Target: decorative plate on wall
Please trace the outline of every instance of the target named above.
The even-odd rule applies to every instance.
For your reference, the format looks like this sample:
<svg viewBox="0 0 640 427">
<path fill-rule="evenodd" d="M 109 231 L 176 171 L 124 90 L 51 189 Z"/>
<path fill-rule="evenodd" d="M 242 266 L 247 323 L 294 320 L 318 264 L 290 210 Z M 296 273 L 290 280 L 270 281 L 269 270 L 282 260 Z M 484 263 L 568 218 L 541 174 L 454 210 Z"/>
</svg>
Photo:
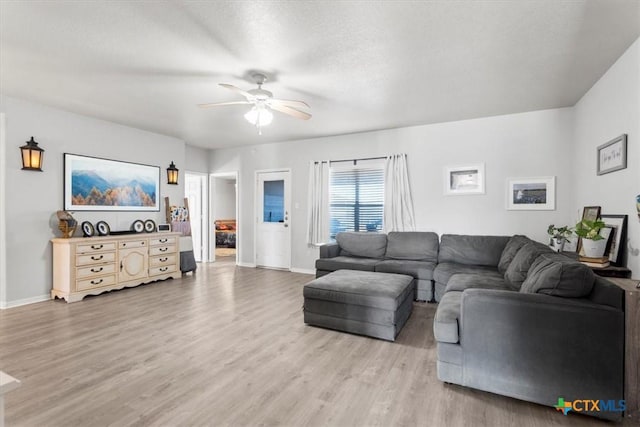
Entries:
<svg viewBox="0 0 640 427">
<path fill-rule="evenodd" d="M 105 236 L 109 234 L 110 232 L 110 228 L 108 224 L 104 221 L 100 221 L 96 223 L 96 228 L 100 236 Z"/>
<path fill-rule="evenodd" d="M 144 230 L 148 233 L 150 233 L 156 231 L 156 224 L 153 220 L 149 219 L 144 222 Z"/>
<path fill-rule="evenodd" d="M 95 231 L 94 227 L 91 222 L 87 221 L 84 221 L 81 225 L 82 230 L 83 234 L 83 237 L 90 237 L 94 236 L 95 232 Z"/>
<path fill-rule="evenodd" d="M 141 220 L 137 220 L 135 221 L 134 221 L 131 227 L 131 229 L 135 231 L 136 233 L 140 233 L 144 231 L 145 229 L 145 223 Z"/>
</svg>

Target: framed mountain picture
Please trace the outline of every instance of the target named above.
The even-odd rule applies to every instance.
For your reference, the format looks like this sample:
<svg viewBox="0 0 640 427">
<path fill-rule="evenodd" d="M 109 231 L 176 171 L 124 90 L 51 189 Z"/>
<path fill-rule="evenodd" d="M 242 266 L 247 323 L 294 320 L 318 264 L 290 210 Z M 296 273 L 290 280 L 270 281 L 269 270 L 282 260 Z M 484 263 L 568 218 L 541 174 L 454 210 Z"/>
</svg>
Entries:
<svg viewBox="0 0 640 427">
<path fill-rule="evenodd" d="M 68 211 L 159 211 L 160 177 L 160 167 L 65 153 L 64 158 L 64 209 Z"/>
</svg>

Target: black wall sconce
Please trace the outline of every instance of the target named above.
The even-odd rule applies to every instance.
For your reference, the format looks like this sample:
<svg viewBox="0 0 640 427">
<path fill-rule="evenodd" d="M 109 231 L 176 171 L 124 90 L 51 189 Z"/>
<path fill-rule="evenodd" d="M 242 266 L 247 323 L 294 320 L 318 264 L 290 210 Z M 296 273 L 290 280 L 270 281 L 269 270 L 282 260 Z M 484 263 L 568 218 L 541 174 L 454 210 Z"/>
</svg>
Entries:
<svg viewBox="0 0 640 427">
<path fill-rule="evenodd" d="M 178 179 L 179 169 L 176 168 L 174 162 L 172 161 L 170 165 L 167 169 L 167 183 L 173 185 L 178 185 Z"/>
<path fill-rule="evenodd" d="M 44 150 L 38 146 L 38 144 L 32 136 L 30 140 L 26 142 L 26 145 L 20 147 L 22 156 L 22 163 L 23 165 L 22 170 L 42 171 L 42 166 L 43 156 Z"/>
</svg>

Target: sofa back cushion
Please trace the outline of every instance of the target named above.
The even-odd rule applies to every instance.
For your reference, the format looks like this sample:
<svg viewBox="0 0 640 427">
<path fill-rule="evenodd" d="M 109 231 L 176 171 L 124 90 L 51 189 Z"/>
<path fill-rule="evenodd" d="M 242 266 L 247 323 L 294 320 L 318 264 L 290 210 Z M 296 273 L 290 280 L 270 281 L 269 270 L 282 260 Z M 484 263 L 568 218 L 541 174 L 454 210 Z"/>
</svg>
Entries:
<svg viewBox="0 0 640 427">
<path fill-rule="evenodd" d="M 510 238 L 505 247 L 501 255 L 498 265 L 498 270 L 501 274 L 505 273 L 509 265 L 519 250 L 523 246 L 528 243 L 533 242 L 529 238 L 523 235 L 515 235 Z"/>
<path fill-rule="evenodd" d="M 539 255 L 553 252 L 550 248 L 537 242 L 532 241 L 522 246 L 517 252 L 508 266 L 504 274 L 505 282 L 515 290 L 520 290 L 530 268 Z"/>
<path fill-rule="evenodd" d="M 584 297 L 590 294 L 594 285 L 596 279 L 594 274 L 591 269 L 584 265 L 561 255 L 547 254 L 542 254 L 535 261 L 531 267 L 527 276 L 521 287 L 520 292 L 525 293 L 538 293 L 561 297 L 576 298 Z"/>
<path fill-rule="evenodd" d="M 336 240 L 341 249 L 340 254 L 344 256 L 351 256 L 373 258 L 383 258 L 386 252 L 387 238 L 386 234 L 367 232 L 342 232 L 337 234 Z"/>
<path fill-rule="evenodd" d="M 461 264 L 487 266 L 497 267 L 502 253 L 510 237 L 508 236 L 490 236 L 468 235 L 461 235 L 443 234 L 441 239 L 438 257 L 438 262 L 453 262 Z"/>
<path fill-rule="evenodd" d="M 390 232 L 387 236 L 387 244 L 385 257 L 392 259 L 407 260 L 426 261 L 437 262 L 438 256 L 439 239 L 437 234 L 432 232 Z"/>
</svg>

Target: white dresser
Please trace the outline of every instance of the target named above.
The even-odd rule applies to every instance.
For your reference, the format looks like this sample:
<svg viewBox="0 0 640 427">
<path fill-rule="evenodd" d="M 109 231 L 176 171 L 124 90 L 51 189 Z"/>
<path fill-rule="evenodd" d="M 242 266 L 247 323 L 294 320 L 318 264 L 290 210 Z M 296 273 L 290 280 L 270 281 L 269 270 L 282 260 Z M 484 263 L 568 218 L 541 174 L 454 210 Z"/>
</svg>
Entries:
<svg viewBox="0 0 640 427">
<path fill-rule="evenodd" d="M 68 302 L 79 301 L 87 295 L 94 295 L 107 291 L 129 287 L 158 280 L 180 277 L 179 254 L 179 233 L 140 233 L 115 236 L 80 238 L 60 238 L 52 239 L 53 247 L 53 288 L 51 293 L 52 298 L 63 298 Z"/>
</svg>

